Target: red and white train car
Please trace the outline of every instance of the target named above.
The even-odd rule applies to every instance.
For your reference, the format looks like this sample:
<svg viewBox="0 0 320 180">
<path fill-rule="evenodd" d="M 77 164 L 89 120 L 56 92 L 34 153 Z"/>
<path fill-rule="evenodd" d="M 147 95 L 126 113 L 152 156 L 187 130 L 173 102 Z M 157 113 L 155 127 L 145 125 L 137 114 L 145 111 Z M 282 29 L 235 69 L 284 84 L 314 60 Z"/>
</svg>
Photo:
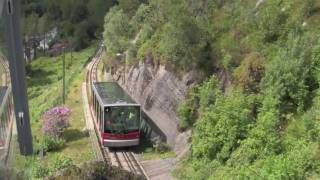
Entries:
<svg viewBox="0 0 320 180">
<path fill-rule="evenodd" d="M 99 137 L 100 141 L 104 146 L 109 147 L 124 147 L 135 146 L 139 145 L 140 131 L 141 111 L 140 104 L 137 104 L 117 83 L 111 82 L 96 82 L 91 85 L 91 109 L 95 118 L 95 128 L 99 133 Z"/>
</svg>

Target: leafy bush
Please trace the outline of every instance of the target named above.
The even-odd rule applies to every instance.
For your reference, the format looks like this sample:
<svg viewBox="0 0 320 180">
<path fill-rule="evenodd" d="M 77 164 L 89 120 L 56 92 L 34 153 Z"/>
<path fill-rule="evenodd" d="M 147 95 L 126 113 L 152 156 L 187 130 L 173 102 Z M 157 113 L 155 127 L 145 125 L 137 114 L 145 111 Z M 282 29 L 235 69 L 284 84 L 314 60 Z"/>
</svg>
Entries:
<svg viewBox="0 0 320 180">
<path fill-rule="evenodd" d="M 303 50 L 305 42 L 299 38 L 291 37 L 286 48 L 280 49 L 279 51 L 266 66 L 265 76 L 262 80 L 262 88 L 267 91 L 273 94 L 273 96 L 279 98 L 280 102 L 281 112 L 287 112 L 302 111 L 305 107 L 306 98 L 308 97 L 308 92 L 310 84 L 308 83 L 308 79 L 310 79 L 310 61 L 305 61 L 304 59 L 305 55 Z"/>
<path fill-rule="evenodd" d="M 161 57 L 165 59 L 173 65 L 180 68 L 180 69 L 187 70 L 193 67 L 198 67 L 203 59 L 209 58 L 203 55 L 207 54 L 204 51 L 207 45 L 205 38 L 206 35 L 202 28 L 199 25 L 196 20 L 191 17 L 183 16 L 180 14 L 188 13 L 183 7 L 176 7 L 181 9 L 179 14 L 174 14 L 170 19 L 163 27 L 161 35 L 160 40 L 157 45 Z"/>
<path fill-rule="evenodd" d="M 217 98 L 221 95 L 220 85 L 216 77 L 214 76 L 213 76 L 204 82 L 198 87 L 199 105 L 199 112 L 200 114 L 204 112 L 205 112 L 205 110 L 215 103 Z"/>
<path fill-rule="evenodd" d="M 229 69 L 232 67 L 232 56 L 226 52 L 222 53 L 223 55 L 222 60 L 221 58 L 221 63 L 222 67 L 228 70 Z"/>
<path fill-rule="evenodd" d="M 195 87 L 190 90 L 189 91 L 187 96 L 185 100 L 180 104 L 179 105 L 178 110 L 179 124 L 179 128 L 182 132 L 183 131 L 193 126 L 197 118 L 198 113 L 197 112 L 197 108 L 199 104 L 199 98 L 197 92 L 198 88 L 196 87 Z"/>
<path fill-rule="evenodd" d="M 242 62 L 240 66 L 234 70 L 234 73 L 235 83 L 241 87 L 249 91 L 250 92 L 258 92 L 260 82 L 264 74 L 264 64 L 263 60 L 260 55 L 256 54 L 249 54 Z"/>
<path fill-rule="evenodd" d="M 108 51 L 108 52 L 111 56 L 115 56 L 118 53 L 124 53 L 125 51 L 128 47 L 130 43 L 130 38 L 132 38 L 133 34 L 133 28 L 129 22 L 129 18 L 122 10 L 117 7 L 110 9 L 110 12 L 106 15 L 105 20 L 104 28 L 105 30 L 103 34 L 104 38 L 104 42 L 107 47 Z"/>
<path fill-rule="evenodd" d="M 53 174 L 58 171 L 69 167 L 73 165 L 73 163 L 72 159 L 61 155 L 56 154 L 53 158 L 52 158 L 48 164 L 44 164 L 41 160 L 42 159 L 34 159 L 32 163 L 32 177 L 35 178 L 43 178 Z"/>
<path fill-rule="evenodd" d="M 42 139 L 40 144 L 43 149 L 44 153 L 45 152 L 55 151 L 58 150 L 64 146 L 66 142 L 65 141 L 64 139 L 56 138 L 52 138 L 46 135 L 44 135 Z"/>
<path fill-rule="evenodd" d="M 45 112 L 43 118 L 43 125 L 42 130 L 44 134 L 52 138 L 60 138 L 64 130 L 65 129 L 69 126 L 68 119 L 70 112 L 69 108 L 68 108 L 64 106 L 57 106 Z"/>
<path fill-rule="evenodd" d="M 218 95 L 221 93 L 219 88 L 219 84 L 215 76 L 212 76 L 211 78 L 199 85 L 191 88 L 188 93 L 185 100 L 179 105 L 178 110 L 178 114 L 180 122 L 179 125 L 179 129 L 183 131 L 193 126 L 193 125 L 196 121 L 199 115 L 201 116 L 210 105 L 214 104 Z"/>
<path fill-rule="evenodd" d="M 171 148 L 168 144 L 164 143 L 160 138 L 156 138 L 152 140 L 153 146 L 153 147 L 155 150 L 155 152 L 158 152 L 163 153 L 169 151 Z"/>
<path fill-rule="evenodd" d="M 102 161 L 89 161 L 91 162 L 86 162 L 82 164 L 78 167 L 73 165 L 74 166 L 70 166 L 64 170 L 47 178 L 47 179 L 51 180 L 62 179 L 84 179 L 88 180 L 105 179 L 115 179 L 126 180 L 128 179 L 133 180 L 137 180 L 146 179 L 140 175 L 137 175 L 114 166 L 110 166 L 104 162 Z"/>
<path fill-rule="evenodd" d="M 54 156 L 52 161 L 49 166 L 49 169 L 51 173 L 55 172 L 62 169 L 66 168 L 74 164 L 73 163 L 73 162 L 71 158 L 65 156 L 59 155 L 55 155 L 57 156 Z"/>
<path fill-rule="evenodd" d="M 34 161 L 32 165 L 32 177 L 37 178 L 43 178 L 50 174 L 48 167 L 47 169 L 44 165 L 45 164 L 42 164 L 40 160 L 39 161 L 38 159 Z"/>
<path fill-rule="evenodd" d="M 225 96 L 221 95 L 217 96 L 215 103 L 205 110 L 204 114 L 197 123 L 192 137 L 193 146 L 192 147 L 192 153 L 194 157 L 202 158 L 211 160 L 216 158 L 220 162 L 224 162 L 229 159 L 231 152 L 238 147 L 240 142 L 248 136 L 248 132 L 251 128 L 253 122 L 252 111 L 253 102 L 250 97 L 245 96 L 244 94 L 239 91 L 233 91 L 229 96 Z"/>
<path fill-rule="evenodd" d="M 285 28 L 286 23 L 288 18 L 288 13 L 286 9 L 281 9 L 281 1 L 279 0 L 275 0 L 273 1 L 267 1 L 265 6 L 262 9 L 259 14 L 259 18 L 257 18 L 257 20 L 259 24 L 259 28 L 263 38 L 264 42 L 268 43 L 276 41 L 283 37 L 286 37 L 288 32 Z"/>
</svg>

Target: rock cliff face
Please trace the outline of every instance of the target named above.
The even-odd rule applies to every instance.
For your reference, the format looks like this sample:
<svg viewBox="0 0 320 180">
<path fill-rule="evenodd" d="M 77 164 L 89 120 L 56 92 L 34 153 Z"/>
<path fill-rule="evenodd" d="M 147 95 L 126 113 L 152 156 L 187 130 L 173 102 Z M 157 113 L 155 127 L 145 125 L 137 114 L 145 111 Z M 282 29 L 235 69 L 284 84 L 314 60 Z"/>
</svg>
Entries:
<svg viewBox="0 0 320 180">
<path fill-rule="evenodd" d="M 187 140 L 191 132 L 181 133 L 178 132 L 178 123 L 177 108 L 180 101 L 183 100 L 187 92 L 188 87 L 198 82 L 201 76 L 196 71 L 191 71 L 179 78 L 175 76 L 175 74 L 169 71 L 162 65 L 155 65 L 152 63 L 145 63 L 141 62 L 137 65 L 126 69 L 123 67 L 113 69 L 112 74 L 113 79 L 117 81 L 136 101 L 140 103 L 147 114 L 164 133 L 167 138 L 167 143 L 171 145 L 178 154 L 181 154 L 186 149 Z"/>
</svg>

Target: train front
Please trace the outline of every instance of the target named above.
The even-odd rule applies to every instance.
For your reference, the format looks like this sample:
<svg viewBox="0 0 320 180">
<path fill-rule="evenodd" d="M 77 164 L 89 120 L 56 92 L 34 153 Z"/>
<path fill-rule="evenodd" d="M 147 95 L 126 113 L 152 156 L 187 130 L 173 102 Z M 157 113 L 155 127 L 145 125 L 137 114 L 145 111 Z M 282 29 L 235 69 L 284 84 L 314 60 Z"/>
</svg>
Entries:
<svg viewBox="0 0 320 180">
<path fill-rule="evenodd" d="M 104 107 L 104 131 L 101 135 L 103 139 L 104 146 L 111 147 L 122 147 L 135 146 L 139 145 L 140 131 L 139 131 L 141 115 L 140 105 L 128 105 L 124 104 L 122 105 L 118 105 L 108 106 Z"/>
</svg>

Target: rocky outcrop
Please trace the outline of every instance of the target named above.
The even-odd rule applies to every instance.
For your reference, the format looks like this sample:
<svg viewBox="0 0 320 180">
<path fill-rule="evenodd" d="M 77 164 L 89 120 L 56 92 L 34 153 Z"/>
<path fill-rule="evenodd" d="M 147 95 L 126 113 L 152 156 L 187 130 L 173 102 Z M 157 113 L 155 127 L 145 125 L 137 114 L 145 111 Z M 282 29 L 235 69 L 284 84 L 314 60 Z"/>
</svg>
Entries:
<svg viewBox="0 0 320 180">
<path fill-rule="evenodd" d="M 201 76 L 199 72 L 193 71 L 186 73 L 181 77 L 179 78 L 173 73 L 167 70 L 164 65 L 155 65 L 152 63 L 147 63 L 141 62 L 137 65 L 126 69 L 122 66 L 119 68 L 114 68 L 112 71 L 112 78 L 117 81 L 136 101 L 140 103 L 147 114 L 163 132 L 166 136 L 168 144 L 172 146 L 178 154 L 186 150 L 188 137 L 190 136 L 190 132 L 183 133 L 179 133 L 178 128 L 179 120 L 177 114 L 177 109 L 178 105 L 184 98 L 187 92 L 188 87 L 200 81 Z"/>
</svg>

